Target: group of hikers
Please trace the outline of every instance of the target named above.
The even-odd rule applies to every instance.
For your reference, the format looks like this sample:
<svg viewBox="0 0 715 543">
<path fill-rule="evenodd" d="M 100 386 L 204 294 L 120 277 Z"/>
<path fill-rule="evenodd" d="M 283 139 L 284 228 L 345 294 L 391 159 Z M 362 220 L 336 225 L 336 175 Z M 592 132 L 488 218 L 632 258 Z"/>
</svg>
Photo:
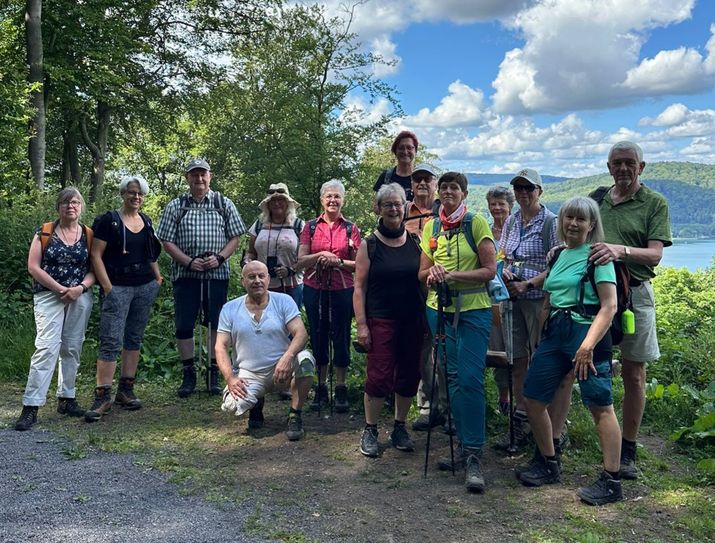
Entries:
<svg viewBox="0 0 715 543">
<path fill-rule="evenodd" d="M 195 321 L 207 329 L 206 387 L 210 394 L 222 396 L 221 409 L 239 416 L 248 413 L 248 428 L 262 427 L 265 394 L 275 390 L 291 400 L 286 435 L 290 441 L 304 437 L 302 412 L 312 390 L 311 410 L 349 411 L 346 377 L 351 357 L 351 321 L 356 318 L 356 351 L 367 353 L 364 405 L 365 426 L 358 447 L 367 458 L 380 456 L 378 419 L 388 397 L 394 405 L 394 421 L 388 440 L 401 452 L 416 449 L 405 423 L 415 396 L 419 413 L 411 430 L 424 431 L 440 426 L 457 439 L 458 453 L 437 461 L 440 469 L 464 471 L 466 489 L 476 493 L 486 489 L 481 467 L 486 418 L 485 371 L 490 359 L 509 360 L 495 371 L 501 411 L 512 413 L 511 434 L 495 443 L 496 448 L 536 446 L 530 462 L 516 469 L 517 478 L 528 487 L 560 482 L 562 450 L 569 444 L 565 428 L 574 380 L 579 383 L 581 400 L 593 415 L 603 455 L 603 470 L 595 483 L 577 490 L 583 502 L 599 505 L 623 499 L 621 479 L 637 479 L 636 441 L 644 409 L 646 363 L 659 357 L 651 280 L 664 248 L 672 243 L 666 199 L 639 182 L 645 165 L 639 145 L 622 141 L 611 147 L 606 164 L 615 184 L 563 202 L 557 217 L 539 201 L 545 186 L 539 173 L 528 167 L 516 173 L 508 187 L 492 187 L 486 195 L 492 222 L 467 210 L 468 180 L 464 174 L 449 171 L 439 176 L 430 165 L 414 165 L 419 144 L 416 134 L 403 130 L 391 145 L 397 166 L 384 171 L 374 185 L 377 229 L 363 240 L 359 228 L 342 215 L 346 189 L 340 180 L 324 182 L 320 191 L 321 215 L 303 222 L 286 183 L 272 183 L 260 205 L 260 215 L 247 230 L 232 200 L 210 188 L 213 173 L 205 159 L 190 160 L 184 173 L 190 190 L 167 204 L 156 229 L 141 209 L 150 187 L 141 176 L 124 177 L 118 189 L 123 205 L 96 218 L 92 230 L 80 222 L 85 200 L 72 186 L 58 192 L 57 219 L 38 228 L 28 252 L 28 271 L 32 274 L 37 335 L 17 430 L 30 430 L 46 397 L 58 358 L 58 412 L 94 423 L 115 404 L 131 411 L 143 407 L 133 390 L 143 336 L 162 278 L 157 262 L 162 246 L 171 258 L 177 346 L 184 373 L 177 395 L 184 399 L 195 392 L 203 348 L 194 341 Z M 101 308 L 95 392 L 87 411 L 77 403 L 75 384 L 95 283 L 99 283 Z M 240 278 L 246 294 L 228 302 L 229 260 L 247 231 L 249 238 Z M 619 344 L 624 391 L 622 432 L 614 410 L 611 381 L 613 344 Z M 116 394 L 111 391 L 119 358 L 120 372 Z M 307 329 L 300 314 L 305 307 Z"/>
</svg>

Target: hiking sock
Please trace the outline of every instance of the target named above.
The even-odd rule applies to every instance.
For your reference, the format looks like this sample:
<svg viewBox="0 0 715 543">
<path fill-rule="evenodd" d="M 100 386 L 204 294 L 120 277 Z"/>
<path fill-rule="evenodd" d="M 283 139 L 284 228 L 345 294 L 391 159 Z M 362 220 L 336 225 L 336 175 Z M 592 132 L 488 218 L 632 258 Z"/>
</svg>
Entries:
<svg viewBox="0 0 715 543">
<path fill-rule="evenodd" d="M 556 455 L 552 456 L 543 455 L 544 459 L 548 461 L 557 461 L 557 457 Z"/>
<path fill-rule="evenodd" d="M 394 425 L 392 426 L 396 427 L 401 426 L 405 426 L 405 421 L 398 421 L 396 418 L 394 421 Z"/>
<path fill-rule="evenodd" d="M 621 444 L 622 451 L 627 451 L 632 454 L 628 456 L 635 457 L 636 446 L 636 442 L 634 441 L 627 440 L 626 438 L 622 438 L 622 446 Z"/>
<path fill-rule="evenodd" d="M 366 423 L 365 425 L 365 429 L 371 428 L 375 428 L 373 429 L 377 430 L 377 424 L 370 424 Z"/>
<path fill-rule="evenodd" d="M 607 470 L 604 469 L 605 472 L 608 473 L 611 478 L 615 480 L 620 480 L 621 476 L 620 475 L 620 470 L 614 472 Z"/>
<path fill-rule="evenodd" d="M 182 364 L 184 369 L 190 369 L 194 367 L 194 357 L 191 358 L 182 360 Z"/>
</svg>

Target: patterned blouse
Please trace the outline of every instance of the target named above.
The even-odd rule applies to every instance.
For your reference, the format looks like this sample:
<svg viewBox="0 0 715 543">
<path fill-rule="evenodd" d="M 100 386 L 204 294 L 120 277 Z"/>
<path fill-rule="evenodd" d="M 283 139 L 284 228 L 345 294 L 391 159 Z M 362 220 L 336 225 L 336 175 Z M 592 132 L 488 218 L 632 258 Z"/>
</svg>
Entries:
<svg viewBox="0 0 715 543">
<path fill-rule="evenodd" d="M 56 229 L 51 235 L 41 262 L 41 268 L 60 284 L 66 287 L 77 286 L 85 277 L 89 269 L 90 261 L 86 237 L 83 231 L 79 240 L 74 245 L 67 245 L 58 237 Z M 36 293 L 49 290 L 38 282 L 34 281 L 33 293 Z M 36 230 L 36 235 L 40 235 L 41 227 Z"/>
</svg>

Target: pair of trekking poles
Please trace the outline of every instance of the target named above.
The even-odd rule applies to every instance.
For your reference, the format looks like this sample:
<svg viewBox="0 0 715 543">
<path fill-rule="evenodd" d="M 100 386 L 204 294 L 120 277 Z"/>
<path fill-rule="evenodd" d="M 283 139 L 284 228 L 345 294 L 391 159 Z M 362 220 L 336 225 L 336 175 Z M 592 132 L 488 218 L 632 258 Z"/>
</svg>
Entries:
<svg viewBox="0 0 715 543">
<path fill-rule="evenodd" d="M 207 391 L 211 393 L 211 386 L 210 371 L 212 346 L 211 339 L 212 335 L 211 330 L 211 290 L 212 272 L 202 272 L 200 287 L 200 297 L 199 310 L 197 313 L 197 318 L 199 331 L 198 334 L 198 367 L 206 370 L 206 381 Z M 204 367 L 203 358 L 203 350 L 204 346 L 203 339 L 203 324 L 206 320 L 207 336 L 207 363 Z M 198 256 L 198 258 L 206 258 L 214 253 L 208 252 Z M 204 290 L 206 290 L 206 305 L 209 311 L 204 311 Z"/>
<path fill-rule="evenodd" d="M 333 383 L 334 371 L 334 366 L 333 362 L 334 354 L 333 344 L 332 299 L 332 268 L 323 269 L 319 264 L 315 269 L 322 287 L 321 277 L 323 272 L 327 271 L 328 275 L 326 287 L 327 287 L 327 313 L 328 331 L 327 336 L 328 378 L 329 386 L 327 399 L 330 411 L 331 418 L 334 413 L 334 402 L 333 397 L 334 387 Z M 320 288 L 319 293 L 318 316 L 318 328 L 322 335 L 324 318 L 323 311 L 323 293 L 325 289 Z M 321 365 L 317 363 L 317 372 L 318 384 L 316 390 L 316 396 L 318 396 L 318 416 L 321 417 L 322 406 L 321 389 Z M 321 344 L 323 339 L 321 336 Z"/>
<path fill-rule="evenodd" d="M 447 302 L 444 290 L 447 286 L 441 282 L 437 287 L 437 324 L 433 340 L 432 386 L 430 392 L 430 401 L 429 420 L 425 453 L 424 472 L 424 479 L 427 476 L 432 429 L 432 418 L 435 411 L 434 403 L 435 397 L 435 389 L 437 385 L 437 368 L 440 363 L 444 371 L 444 375 L 447 376 L 447 355 L 444 308 Z M 511 300 L 507 300 L 503 304 L 505 317 L 504 321 L 506 329 L 503 333 L 507 360 L 509 405 L 509 435 L 510 443 L 508 453 L 516 452 L 514 433 L 514 416 L 515 408 L 513 398 L 513 309 Z M 447 413 L 447 422 L 449 430 L 450 458 L 452 475 L 456 475 L 455 466 L 455 457 L 452 418 L 449 387 L 448 381 L 445 385 L 448 408 Z"/>
</svg>

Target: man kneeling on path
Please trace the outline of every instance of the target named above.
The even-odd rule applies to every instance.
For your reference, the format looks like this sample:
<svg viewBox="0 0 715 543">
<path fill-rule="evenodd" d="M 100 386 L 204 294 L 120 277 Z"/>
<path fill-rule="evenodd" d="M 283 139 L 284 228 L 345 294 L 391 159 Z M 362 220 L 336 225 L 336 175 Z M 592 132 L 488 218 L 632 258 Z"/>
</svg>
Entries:
<svg viewBox="0 0 715 543">
<path fill-rule="evenodd" d="M 291 406 L 288 421 L 287 438 L 292 441 L 301 439 L 304 434 L 301 411 L 311 386 L 315 372 L 315 361 L 310 351 L 302 350 L 309 338 L 295 302 L 289 295 L 268 291 L 270 277 L 267 267 L 261 261 L 252 261 L 242 269 L 242 282 L 247 294 L 225 304 L 220 314 L 215 347 L 218 366 L 227 384 L 223 394 L 222 410 L 232 412 L 239 416 L 257 406 L 262 405 L 266 393 L 290 387 L 292 394 Z M 233 361 L 229 355 L 229 347 L 233 348 Z"/>
</svg>

